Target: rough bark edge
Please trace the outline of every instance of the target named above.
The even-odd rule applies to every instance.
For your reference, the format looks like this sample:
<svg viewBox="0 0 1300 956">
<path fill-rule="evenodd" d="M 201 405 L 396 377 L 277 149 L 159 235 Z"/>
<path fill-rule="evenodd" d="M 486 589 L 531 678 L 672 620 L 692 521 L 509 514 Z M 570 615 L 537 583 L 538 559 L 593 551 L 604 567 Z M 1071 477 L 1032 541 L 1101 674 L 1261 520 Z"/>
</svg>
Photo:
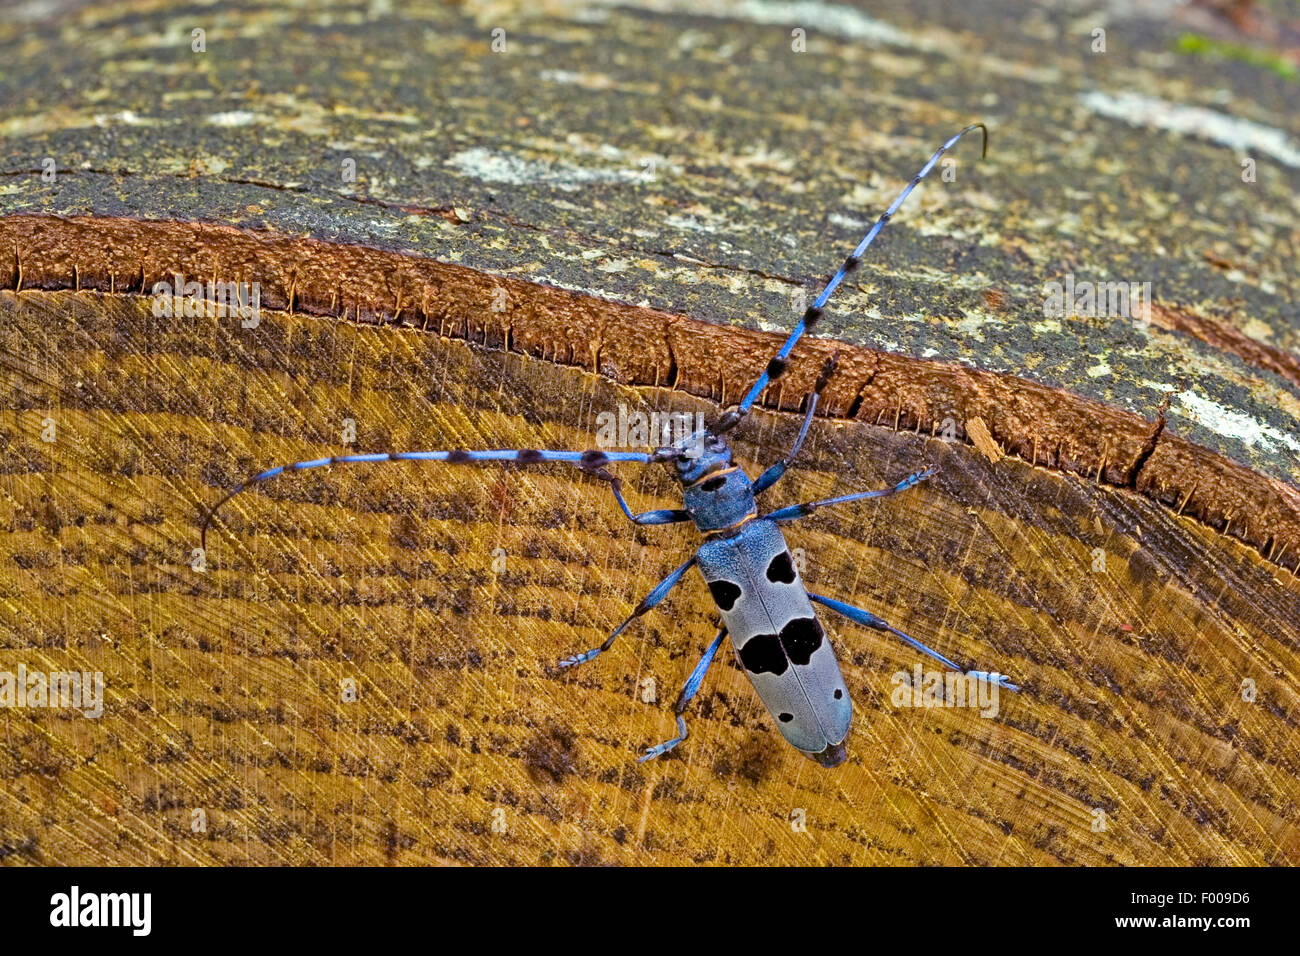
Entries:
<svg viewBox="0 0 1300 956">
<path fill-rule="evenodd" d="M 156 281 L 171 281 L 175 273 L 194 281 L 257 282 L 266 308 L 374 323 L 400 323 L 597 372 L 626 384 L 673 387 L 726 404 L 740 396 L 782 340 L 779 334 L 724 326 L 401 253 L 280 234 L 251 232 L 217 224 L 92 217 L 17 215 L 0 218 L 0 289 L 98 290 L 149 296 Z M 1267 559 L 1300 574 L 1300 491 L 1201 446 L 1164 432 L 1164 417 L 1157 422 L 1029 380 L 938 361 L 900 356 L 828 340 L 810 339 L 797 350 L 788 375 L 761 399 L 766 407 L 798 408 L 828 354 L 839 352 L 839 369 L 818 410 L 826 415 L 968 439 L 965 422 L 980 418 L 994 441 L 1025 461 L 1136 491 L 1253 547 Z M 1203 319 L 1162 309 L 1161 322 L 1208 341 Z M 1240 355 L 1241 343 L 1217 343 Z M 1289 378 L 1294 370 L 1285 363 L 1275 370 Z"/>
</svg>

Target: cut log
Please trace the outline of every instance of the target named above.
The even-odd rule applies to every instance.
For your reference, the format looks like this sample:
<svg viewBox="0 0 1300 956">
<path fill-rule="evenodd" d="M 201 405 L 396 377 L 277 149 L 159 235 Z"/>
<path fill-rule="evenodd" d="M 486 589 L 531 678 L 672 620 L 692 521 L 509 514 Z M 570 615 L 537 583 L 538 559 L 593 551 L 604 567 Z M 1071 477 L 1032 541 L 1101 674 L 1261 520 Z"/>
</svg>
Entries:
<svg viewBox="0 0 1300 956">
<path fill-rule="evenodd" d="M 103 672 L 104 715 L 88 719 L 67 708 L 4 712 L 10 744 L 0 756 L 0 858 L 46 863 L 890 863 L 1275 864 L 1300 860 L 1300 358 L 1294 294 L 1300 128 L 1291 82 L 1252 63 L 1216 61 L 1173 51 L 1179 34 L 1241 31 L 1200 7 L 1161 23 L 1110 12 L 1102 53 L 1088 24 L 1017 2 L 944 11 L 942 24 L 901 2 L 867 14 L 845 7 L 726 6 L 705 17 L 680 0 L 620 4 L 414 8 L 362 16 L 227 3 L 184 22 L 150 4 L 85 4 L 49 23 L 0 10 L 0 416 L 0 669 Z M 198 517 L 228 488 L 271 465 L 338 454 L 423 448 L 590 448 L 603 414 L 683 412 L 711 416 L 745 390 L 828 275 L 943 139 L 974 119 L 991 127 L 989 157 L 965 141 L 900 210 L 734 443 L 750 474 L 784 454 L 823 358 L 841 356 L 798 468 L 769 494 L 784 504 L 886 485 L 930 464 L 937 475 L 905 496 L 822 511 L 789 531 L 810 588 L 864 607 L 962 663 L 1011 674 L 1025 689 L 990 708 L 906 705 L 918 657 L 904 645 L 826 617 L 857 709 L 847 764 L 825 772 L 785 745 L 738 667 L 724 659 L 687 714 L 692 736 L 666 759 L 638 766 L 637 751 L 672 734 L 671 701 L 716 627 L 716 611 L 695 577 L 594 663 L 562 673 L 555 661 L 598 643 L 699 540 L 688 529 L 631 527 L 602 483 L 559 466 L 356 465 L 287 475 L 230 501 L 198 554 Z M 197 307 L 187 283 L 257 283 L 256 321 Z M 635 507 L 677 506 L 667 474 L 637 467 L 623 471 Z"/>
</svg>

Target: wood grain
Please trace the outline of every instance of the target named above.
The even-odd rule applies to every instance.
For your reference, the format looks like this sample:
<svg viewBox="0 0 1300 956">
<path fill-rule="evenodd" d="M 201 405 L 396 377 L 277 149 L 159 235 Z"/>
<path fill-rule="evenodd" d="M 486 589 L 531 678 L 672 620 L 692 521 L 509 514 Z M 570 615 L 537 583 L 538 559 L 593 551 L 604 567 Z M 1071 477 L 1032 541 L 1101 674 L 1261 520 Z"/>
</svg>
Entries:
<svg viewBox="0 0 1300 956">
<path fill-rule="evenodd" d="M 344 418 L 357 421 L 357 450 L 431 447 L 588 447 L 598 413 L 618 407 L 713 410 L 707 402 L 669 389 L 629 388 L 585 372 L 422 332 L 265 311 L 257 330 L 221 318 L 160 321 L 138 295 L 0 291 L 5 396 L 0 455 L 0 664 L 104 671 L 109 702 L 99 721 L 49 709 L 0 712 L 0 850 L 6 863 L 672 863 L 1279 864 L 1300 856 L 1296 734 L 1300 585 L 1256 552 L 1140 495 L 1006 458 L 992 463 L 967 446 L 864 422 L 817 421 L 798 472 L 773 491 L 774 505 L 887 484 L 929 462 L 940 467 L 935 479 L 901 498 L 820 513 L 790 532 L 814 589 L 864 606 L 958 659 L 1010 672 L 1026 686 L 987 720 L 970 709 L 894 707 L 891 675 L 912 669 L 916 655 L 876 634 L 828 618 L 857 708 L 848 764 L 828 773 L 785 746 L 735 665 L 718 666 L 690 713 L 692 736 L 670 759 L 637 766 L 637 749 L 671 733 L 668 706 L 715 626 L 706 591 L 694 578 L 600 659 L 576 673 L 557 673 L 557 658 L 596 643 L 693 545 L 688 530 L 629 527 L 600 483 L 554 468 L 355 466 L 289 476 L 232 500 L 209 544 L 207 573 L 190 570 L 198 512 L 224 488 L 273 463 L 340 452 Z M 795 416 L 760 412 L 737 437 L 751 474 L 793 439 Z M 645 507 L 672 503 L 667 476 L 628 469 L 630 494 Z M 360 699 L 344 704 L 339 682 L 355 679 Z M 194 809 L 206 811 L 207 832 L 191 831 Z M 43 419 L 57 422 L 57 440 L 42 442 Z"/>
<path fill-rule="evenodd" d="M 888 0 L 866 6 L 682 0 L 271 4 L 234 0 L 181 13 L 167 0 L 0 6 L 0 668 L 100 669 L 108 682 L 104 717 L 0 707 L 0 863 L 464 863 L 1291 864 L 1300 859 L 1297 655 L 1300 651 L 1300 334 L 1295 308 L 1300 140 L 1294 81 L 1259 64 L 1190 53 L 1184 33 L 1291 54 L 1298 26 L 1285 6 L 1109 4 L 1094 14 L 1064 2 Z M 637 752 L 671 733 L 670 704 L 716 624 L 696 577 L 589 667 L 560 674 L 556 659 L 596 644 L 695 543 L 686 528 L 630 528 L 602 485 L 560 468 L 351 467 L 288 476 L 231 501 L 194 571 L 199 511 L 235 483 L 274 463 L 341 452 L 419 447 L 589 447 L 599 414 L 627 407 L 713 413 L 749 382 L 808 297 L 940 141 L 977 118 L 993 132 L 986 160 L 965 143 L 899 213 L 737 441 L 750 473 L 783 453 L 819 359 L 838 349 L 842 360 L 797 471 L 773 492 L 773 506 L 889 484 L 929 463 L 937 477 L 904 496 L 820 513 L 791 531 L 813 588 L 866 607 L 962 662 L 1008 671 L 1026 688 L 986 719 L 970 708 L 899 707 L 893 692 L 917 656 L 878 635 L 828 619 L 857 707 L 848 764 L 828 774 L 787 747 L 728 658 L 691 708 L 691 739 L 666 760 L 637 766 Z M 190 278 L 262 284 L 262 324 L 245 330 L 228 317 L 154 318 L 150 286 L 178 270 Z M 1149 315 L 1045 314 L 1046 286 L 1065 279 L 1151 283 Z M 676 504 L 662 472 L 627 468 L 634 504 Z"/>
</svg>

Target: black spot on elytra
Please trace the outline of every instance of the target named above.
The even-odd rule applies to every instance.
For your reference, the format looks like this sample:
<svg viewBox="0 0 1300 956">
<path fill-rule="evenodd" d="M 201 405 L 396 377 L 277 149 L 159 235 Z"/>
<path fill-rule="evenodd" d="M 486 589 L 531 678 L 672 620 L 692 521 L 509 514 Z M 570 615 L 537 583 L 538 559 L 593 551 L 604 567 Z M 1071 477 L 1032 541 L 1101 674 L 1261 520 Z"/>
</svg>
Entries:
<svg viewBox="0 0 1300 956">
<path fill-rule="evenodd" d="M 789 584 L 795 582 L 795 573 L 790 554 L 787 550 L 775 556 L 771 561 L 766 571 L 766 577 L 770 582 Z"/>
<path fill-rule="evenodd" d="M 535 463 L 543 460 L 543 456 L 540 451 L 531 449 L 521 450 L 518 454 L 518 461 L 522 463 Z"/>
<path fill-rule="evenodd" d="M 717 476 L 708 479 L 702 483 L 701 487 L 703 491 L 708 492 L 716 491 L 725 485 L 727 480 L 725 476 Z"/>
<path fill-rule="evenodd" d="M 781 644 L 792 662 L 802 666 L 808 664 L 812 655 L 822 643 L 824 631 L 817 619 L 812 617 L 791 619 L 782 629 L 780 637 Z"/>
<path fill-rule="evenodd" d="M 803 667 L 808 665 L 812 655 L 821 645 L 824 638 L 824 630 L 815 617 L 804 617 L 790 620 L 782 629 L 780 635 L 760 634 L 750 638 L 739 651 L 742 665 L 753 674 L 772 673 L 779 676 L 784 673 L 790 662 Z"/>
<path fill-rule="evenodd" d="M 837 700 L 842 699 L 843 695 L 843 691 L 840 689 L 836 689 L 833 696 Z"/>
<path fill-rule="evenodd" d="M 783 712 L 778 715 L 778 719 L 783 723 L 787 723 L 793 720 L 793 715 L 787 712 Z"/>
<path fill-rule="evenodd" d="M 734 606 L 736 601 L 741 595 L 742 591 L 739 586 L 729 581 L 720 580 L 708 582 L 708 586 L 715 602 L 722 611 L 730 611 Z"/>
<path fill-rule="evenodd" d="M 759 634 L 749 639 L 738 651 L 744 669 L 754 674 L 771 673 L 779 676 L 785 672 L 789 662 L 776 634 Z"/>
</svg>

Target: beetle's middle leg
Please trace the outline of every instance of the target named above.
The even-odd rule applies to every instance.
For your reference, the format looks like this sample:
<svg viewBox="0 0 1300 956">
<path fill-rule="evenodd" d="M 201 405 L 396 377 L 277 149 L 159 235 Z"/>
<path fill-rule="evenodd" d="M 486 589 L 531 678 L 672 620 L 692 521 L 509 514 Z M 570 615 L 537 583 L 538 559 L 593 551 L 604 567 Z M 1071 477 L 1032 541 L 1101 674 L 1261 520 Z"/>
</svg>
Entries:
<svg viewBox="0 0 1300 956">
<path fill-rule="evenodd" d="M 631 615 L 620 624 L 600 646 L 564 659 L 559 662 L 560 667 L 571 667 L 591 660 L 609 648 L 630 623 L 660 603 L 679 582 L 686 572 L 697 561 L 697 555 L 692 557 L 662 580 L 637 606 Z"/>
</svg>

